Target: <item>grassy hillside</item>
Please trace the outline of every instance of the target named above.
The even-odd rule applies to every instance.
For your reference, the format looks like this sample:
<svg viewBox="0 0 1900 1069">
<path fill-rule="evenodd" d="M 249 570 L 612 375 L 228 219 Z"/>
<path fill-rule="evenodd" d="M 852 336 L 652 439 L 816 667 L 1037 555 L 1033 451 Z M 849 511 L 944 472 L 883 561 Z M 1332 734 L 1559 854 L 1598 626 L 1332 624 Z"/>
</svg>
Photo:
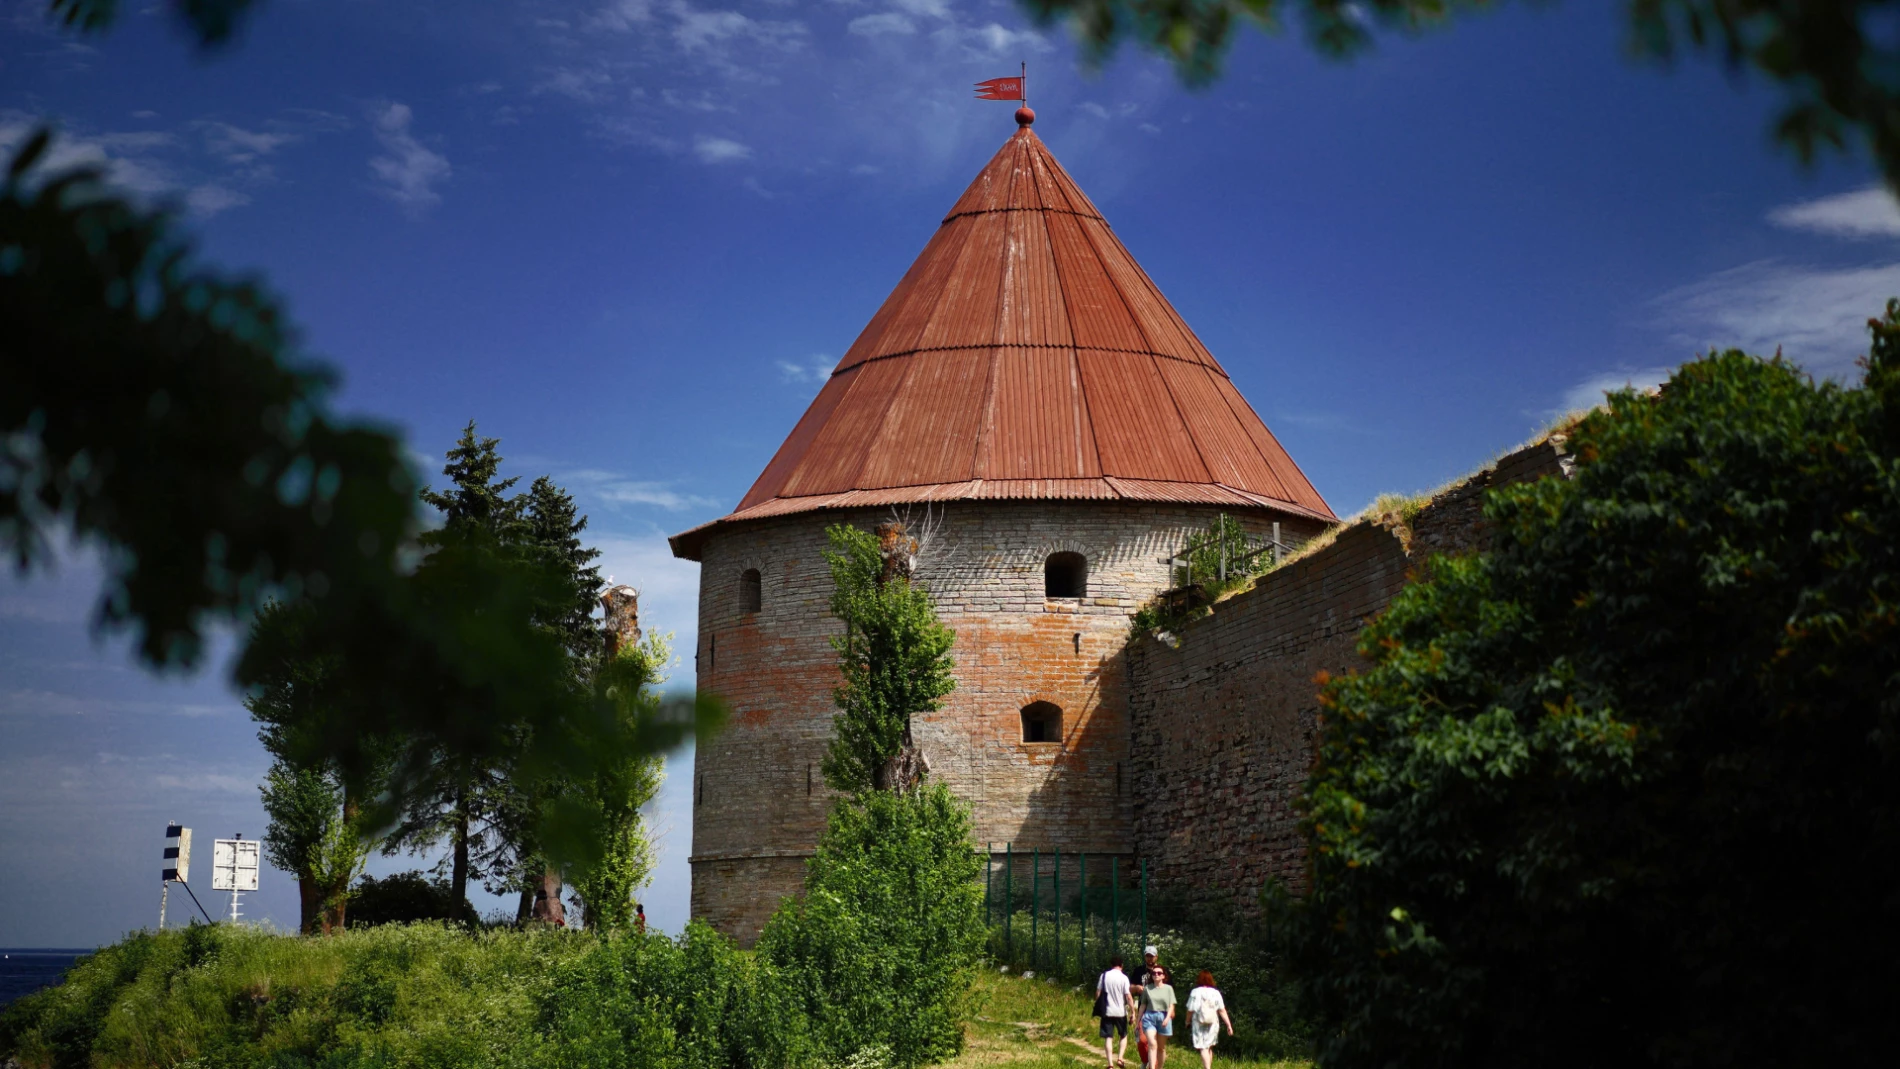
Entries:
<svg viewBox="0 0 1900 1069">
<path fill-rule="evenodd" d="M 1075 1069 L 1104 1065 L 1095 1019 L 1090 1016 L 1091 991 L 1041 980 L 1000 973 L 991 966 L 980 975 L 976 983 L 982 999 L 967 1032 L 965 1051 L 947 1064 L 952 1069 Z M 1229 1057 L 1216 1047 L 1216 1066 L 1231 1069 L 1310 1069 L 1310 1060 L 1255 1060 Z M 1199 1069 L 1198 1055 L 1184 1046 L 1170 1046 L 1167 1062 L 1168 1069 Z M 1133 1069 L 1135 1044 L 1131 1035 L 1128 1064 Z"/>
</svg>

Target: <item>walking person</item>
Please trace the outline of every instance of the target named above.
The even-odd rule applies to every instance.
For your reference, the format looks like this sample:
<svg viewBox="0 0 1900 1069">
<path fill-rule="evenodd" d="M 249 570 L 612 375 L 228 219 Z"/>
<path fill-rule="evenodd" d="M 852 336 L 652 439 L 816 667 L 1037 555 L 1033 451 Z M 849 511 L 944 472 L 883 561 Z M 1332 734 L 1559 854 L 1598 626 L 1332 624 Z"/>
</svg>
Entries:
<svg viewBox="0 0 1900 1069">
<path fill-rule="evenodd" d="M 1171 1036 L 1176 1003 L 1176 997 L 1166 969 L 1157 964 L 1149 970 L 1140 998 L 1142 1035 L 1149 1044 L 1147 1069 L 1164 1069 L 1166 1039 Z"/>
<path fill-rule="evenodd" d="M 1225 1024 L 1229 1037 L 1234 1034 L 1232 1022 L 1211 972 L 1204 970 L 1199 973 L 1185 1005 L 1186 1014 L 1190 1027 L 1190 1044 L 1199 1053 L 1203 1069 L 1211 1069 L 1213 1048 L 1218 1040 L 1221 1025 Z"/>
<path fill-rule="evenodd" d="M 1128 1034 L 1128 1023 L 1136 1007 L 1127 974 L 1124 970 L 1122 957 L 1118 954 L 1111 958 L 1110 967 L 1099 976 L 1097 985 L 1095 1015 L 1100 1018 L 1100 1035 L 1104 1043 L 1104 1050 L 1108 1069 L 1120 1069 L 1124 1066 Z"/>
</svg>

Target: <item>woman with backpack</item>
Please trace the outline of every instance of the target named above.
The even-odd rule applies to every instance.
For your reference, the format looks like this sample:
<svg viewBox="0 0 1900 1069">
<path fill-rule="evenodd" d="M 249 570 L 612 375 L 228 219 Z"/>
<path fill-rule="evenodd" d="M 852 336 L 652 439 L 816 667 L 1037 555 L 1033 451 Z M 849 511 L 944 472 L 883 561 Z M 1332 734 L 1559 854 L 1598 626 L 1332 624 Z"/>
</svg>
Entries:
<svg viewBox="0 0 1900 1069">
<path fill-rule="evenodd" d="M 1190 1044 L 1200 1055 L 1203 1069 L 1211 1069 L 1213 1047 L 1217 1043 L 1221 1024 L 1225 1024 L 1229 1036 L 1233 1035 L 1233 1026 L 1220 991 L 1216 987 L 1212 973 L 1203 969 L 1200 973 L 1186 1003 L 1186 1011 L 1190 1026 Z"/>
</svg>

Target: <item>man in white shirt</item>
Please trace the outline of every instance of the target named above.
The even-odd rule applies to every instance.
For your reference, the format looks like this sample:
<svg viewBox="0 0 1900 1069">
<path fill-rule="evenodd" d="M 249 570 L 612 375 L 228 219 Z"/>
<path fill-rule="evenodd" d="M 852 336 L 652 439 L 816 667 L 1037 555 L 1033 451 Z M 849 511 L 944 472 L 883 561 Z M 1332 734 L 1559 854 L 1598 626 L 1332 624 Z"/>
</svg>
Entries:
<svg viewBox="0 0 1900 1069">
<path fill-rule="evenodd" d="M 1096 993 L 1101 1014 L 1100 1033 L 1103 1040 L 1108 1069 L 1116 1069 L 1124 1065 L 1129 1021 L 1133 1015 L 1134 1005 L 1129 979 L 1123 968 L 1123 958 L 1118 954 L 1111 958 L 1110 967 L 1099 976 Z M 1119 1051 L 1115 1048 L 1119 1037 Z"/>
</svg>

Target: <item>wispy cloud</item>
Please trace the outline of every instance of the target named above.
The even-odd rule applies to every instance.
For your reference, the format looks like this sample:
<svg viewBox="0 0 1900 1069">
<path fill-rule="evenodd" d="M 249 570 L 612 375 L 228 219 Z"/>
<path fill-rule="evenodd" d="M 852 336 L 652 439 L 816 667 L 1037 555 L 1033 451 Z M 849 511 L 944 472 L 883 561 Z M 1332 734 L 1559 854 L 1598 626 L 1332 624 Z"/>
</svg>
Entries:
<svg viewBox="0 0 1900 1069">
<path fill-rule="evenodd" d="M 1863 189 L 1778 207 L 1769 212 L 1767 219 L 1774 225 L 1788 229 L 1803 230 L 1828 236 L 1855 239 L 1888 238 L 1900 237 L 1900 205 L 1884 187 L 1872 186 Z"/>
<path fill-rule="evenodd" d="M 378 183 L 380 192 L 412 214 L 418 213 L 440 202 L 441 197 L 434 187 L 450 178 L 453 170 L 447 158 L 422 144 L 411 132 L 413 113 L 407 105 L 389 101 L 373 112 L 374 134 L 385 153 L 371 158 L 369 166 Z"/>
<path fill-rule="evenodd" d="M 1826 268 L 1765 260 L 1731 269 L 1662 295 L 1654 303 L 1673 343 L 1683 348 L 1685 357 L 1708 348 L 1737 348 L 1765 356 L 1779 350 L 1813 374 L 1845 379 L 1854 374 L 1854 361 L 1868 349 L 1867 320 L 1880 313 L 1889 297 L 1900 295 L 1900 262 L 1844 268 Z"/>
<path fill-rule="evenodd" d="M 1571 386 L 1565 393 L 1557 406 L 1542 415 L 1552 418 L 1574 412 L 1589 410 L 1603 403 L 1608 392 L 1628 388 L 1643 390 L 1651 389 L 1665 381 L 1675 370 L 1669 367 L 1653 367 L 1649 368 L 1606 371 L 1591 376 Z"/>
<path fill-rule="evenodd" d="M 753 151 L 747 145 L 725 138 L 701 136 L 694 142 L 694 153 L 703 162 L 710 164 L 718 164 L 742 161 L 751 157 Z"/>
<path fill-rule="evenodd" d="M 905 15 L 894 12 L 880 12 L 853 19 L 847 25 L 848 33 L 870 37 L 889 35 L 908 35 L 917 33 L 915 24 Z"/>
<path fill-rule="evenodd" d="M 201 121 L 193 124 L 203 138 L 208 151 L 217 158 L 234 165 L 251 165 L 281 148 L 298 140 L 297 135 L 287 132 L 253 131 L 229 123 L 216 121 Z"/>
<path fill-rule="evenodd" d="M 113 186 L 141 197 L 179 201 L 192 213 L 206 217 L 252 202 L 254 192 L 276 179 L 269 158 L 306 137 L 348 127 L 339 117 L 318 111 L 294 110 L 279 113 L 256 129 L 217 119 L 196 119 L 169 130 L 92 131 L 74 128 L 59 129 L 44 164 L 51 172 L 82 165 L 99 168 Z M 0 110 L 0 152 L 13 146 L 39 126 L 40 119 L 20 111 Z M 153 112 L 134 113 L 134 117 L 149 121 L 158 118 Z"/>
<path fill-rule="evenodd" d="M 959 46 L 971 60 L 987 60 L 1009 55 L 1049 52 L 1054 48 L 1043 35 L 1031 29 L 1012 29 L 995 22 L 979 26 L 952 25 L 943 27 L 931 36 L 940 42 Z"/>
<path fill-rule="evenodd" d="M 716 506 L 716 499 L 678 490 L 673 483 L 633 479 L 621 473 L 597 469 L 581 469 L 556 473 L 555 479 L 580 498 L 613 507 L 636 506 L 650 506 L 672 511 Z"/>
<path fill-rule="evenodd" d="M 595 13 L 591 24 L 612 31 L 626 32 L 653 20 L 653 6 L 650 0 L 616 0 Z"/>
<path fill-rule="evenodd" d="M 815 394 L 829 378 L 836 363 L 833 357 L 823 354 L 816 354 L 804 363 L 781 359 L 776 362 L 782 382 L 806 387 L 807 394 Z"/>
<path fill-rule="evenodd" d="M 786 51 L 795 51 L 805 46 L 809 30 L 799 21 L 757 20 L 736 11 L 725 10 L 703 11 L 682 0 L 675 0 L 669 10 L 676 20 L 672 33 L 674 40 L 688 52 L 706 52 L 715 50 L 728 41 L 744 40 Z"/>
</svg>

